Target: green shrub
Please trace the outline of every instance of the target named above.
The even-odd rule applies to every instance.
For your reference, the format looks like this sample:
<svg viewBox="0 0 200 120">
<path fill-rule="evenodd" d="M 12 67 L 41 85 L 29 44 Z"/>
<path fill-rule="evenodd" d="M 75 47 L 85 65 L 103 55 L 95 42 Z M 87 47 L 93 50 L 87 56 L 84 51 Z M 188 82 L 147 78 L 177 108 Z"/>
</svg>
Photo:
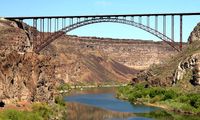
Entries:
<svg viewBox="0 0 200 120">
<path fill-rule="evenodd" d="M 182 104 L 182 106 L 180 106 L 180 109 L 184 111 L 191 112 L 193 111 L 193 107 L 191 105 L 187 104 Z"/>
<path fill-rule="evenodd" d="M 32 112 L 27 111 L 23 111 L 11 110 L 6 110 L 0 113 L 0 120 L 43 120 L 43 118 L 37 114 Z"/>
<path fill-rule="evenodd" d="M 200 95 L 198 94 L 191 94 L 193 95 L 188 95 L 188 96 L 190 99 L 190 105 L 195 108 L 200 108 Z"/>
<path fill-rule="evenodd" d="M 163 95 L 158 95 L 160 96 L 155 96 L 155 97 L 150 99 L 150 103 L 155 103 L 161 101 L 163 99 Z"/>
<path fill-rule="evenodd" d="M 60 105 L 61 106 L 65 106 L 65 102 L 62 96 L 57 96 L 55 99 L 55 103 Z"/>
<path fill-rule="evenodd" d="M 149 96 L 152 98 L 156 96 L 162 95 L 165 94 L 165 90 L 161 88 L 156 87 L 154 88 L 150 88 Z"/>
<path fill-rule="evenodd" d="M 171 90 L 167 90 L 165 91 L 163 100 L 166 101 L 164 100 L 172 99 L 176 98 L 178 95 L 175 91 L 170 89 Z"/>
<path fill-rule="evenodd" d="M 62 91 L 66 90 L 70 90 L 71 88 L 71 86 L 65 83 L 66 84 L 62 84 L 56 89 L 60 90 L 64 90 Z"/>
<path fill-rule="evenodd" d="M 50 118 L 53 113 L 53 111 L 49 105 L 45 103 L 36 103 L 34 104 L 33 104 L 32 108 L 32 112 L 33 112 L 40 115 L 40 116 L 46 120 Z"/>
<path fill-rule="evenodd" d="M 189 103 L 190 100 L 188 96 L 186 95 L 182 95 L 177 98 L 177 102 L 185 103 Z"/>
</svg>

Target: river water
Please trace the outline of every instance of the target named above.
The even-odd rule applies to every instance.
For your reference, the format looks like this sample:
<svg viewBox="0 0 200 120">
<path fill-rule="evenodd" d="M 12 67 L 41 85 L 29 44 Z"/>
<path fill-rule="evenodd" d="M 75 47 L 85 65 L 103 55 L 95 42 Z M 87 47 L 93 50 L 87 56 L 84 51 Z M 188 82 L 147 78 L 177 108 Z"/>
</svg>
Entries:
<svg viewBox="0 0 200 120">
<path fill-rule="evenodd" d="M 71 93 L 64 98 L 67 103 L 67 109 L 68 111 L 67 120 L 151 120 L 153 119 L 142 117 L 138 117 L 133 113 L 147 113 L 158 109 L 158 108 L 141 105 L 133 105 L 126 101 L 119 100 L 115 98 L 115 94 L 116 90 L 115 88 L 94 88 L 92 89 L 88 89 L 79 91 L 77 90 L 72 91 Z"/>
</svg>

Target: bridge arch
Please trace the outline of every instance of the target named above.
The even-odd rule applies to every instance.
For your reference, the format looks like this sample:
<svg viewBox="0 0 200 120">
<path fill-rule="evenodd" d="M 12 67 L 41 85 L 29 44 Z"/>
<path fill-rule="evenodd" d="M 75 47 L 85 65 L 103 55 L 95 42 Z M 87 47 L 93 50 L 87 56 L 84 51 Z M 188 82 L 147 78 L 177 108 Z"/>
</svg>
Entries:
<svg viewBox="0 0 200 120">
<path fill-rule="evenodd" d="M 156 30 L 152 28 L 141 23 L 136 22 L 132 20 L 130 20 L 119 18 L 104 17 L 101 17 L 97 18 L 93 18 L 85 20 L 78 22 L 75 23 L 63 28 L 60 30 L 56 32 L 50 36 L 46 39 L 45 39 L 44 43 L 38 46 L 37 47 L 35 50 L 37 52 L 39 52 L 45 47 L 53 41 L 58 38 L 64 34 L 65 34 L 71 31 L 80 27 L 85 26 L 91 24 L 107 22 L 119 23 L 128 25 L 133 26 L 137 28 L 141 29 L 157 37 L 162 40 L 168 44 L 176 50 L 179 51 L 179 49 L 175 47 L 174 40 L 173 40 L 167 36 Z"/>
</svg>

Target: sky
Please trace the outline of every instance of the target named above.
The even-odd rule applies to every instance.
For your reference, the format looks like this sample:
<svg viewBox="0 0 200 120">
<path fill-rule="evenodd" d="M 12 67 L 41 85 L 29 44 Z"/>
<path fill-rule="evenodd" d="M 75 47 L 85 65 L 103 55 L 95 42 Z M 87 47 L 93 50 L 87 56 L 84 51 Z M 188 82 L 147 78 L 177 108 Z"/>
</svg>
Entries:
<svg viewBox="0 0 200 120">
<path fill-rule="evenodd" d="M 179 12 L 177 13 L 186 12 L 200 12 L 200 0 L 1 0 L 0 15 L 1 17 L 10 16 L 53 16 L 84 15 L 91 15 L 114 14 L 127 14 L 160 13 L 166 13 Z M 107 37 L 114 38 L 137 39 L 155 40 L 159 40 L 158 38 L 144 31 L 134 27 L 126 25 L 115 23 L 97 23 L 99 24 L 94 24 L 82 27 L 74 30 L 68 33 L 72 35 L 87 36 Z M 184 24 L 183 29 L 183 38 L 186 42 L 190 33 L 198 22 L 200 22 L 200 16 L 196 17 L 186 17 L 182 19 Z M 176 41 L 179 41 L 178 24 L 178 20 L 177 23 L 175 22 L 176 29 L 174 30 L 178 33 L 175 36 Z"/>
</svg>

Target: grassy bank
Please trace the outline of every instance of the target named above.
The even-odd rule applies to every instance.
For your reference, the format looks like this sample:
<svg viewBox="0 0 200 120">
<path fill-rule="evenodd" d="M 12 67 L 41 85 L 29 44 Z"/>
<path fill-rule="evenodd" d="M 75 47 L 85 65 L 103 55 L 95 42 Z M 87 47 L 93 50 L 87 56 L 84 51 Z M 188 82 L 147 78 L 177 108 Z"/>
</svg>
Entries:
<svg viewBox="0 0 200 120">
<path fill-rule="evenodd" d="M 175 114 L 177 113 L 161 110 L 156 110 L 158 111 L 154 111 L 149 113 L 140 113 L 136 114 L 136 115 L 144 117 L 151 118 L 159 120 L 198 120 L 200 119 L 198 115 L 194 116 L 195 115 L 187 115 Z"/>
<path fill-rule="evenodd" d="M 129 100 L 131 103 L 138 104 L 149 104 L 161 107 L 167 109 L 165 110 L 174 111 L 179 113 L 188 114 L 200 114 L 200 94 L 198 93 L 193 92 L 192 94 L 190 91 L 190 93 L 177 88 L 167 87 L 169 88 L 153 87 L 149 87 L 143 84 L 139 84 L 134 86 L 129 85 L 124 87 L 120 87 L 117 94 L 118 98 Z"/>
<path fill-rule="evenodd" d="M 52 105 L 45 103 L 33 103 L 30 108 L 30 111 L 17 110 L 9 109 L 4 110 L 0 112 L 0 120 L 65 120 L 66 116 L 66 107 L 64 102 L 62 98 L 63 97 L 57 97 L 55 100 L 55 104 L 50 104 Z"/>
</svg>

